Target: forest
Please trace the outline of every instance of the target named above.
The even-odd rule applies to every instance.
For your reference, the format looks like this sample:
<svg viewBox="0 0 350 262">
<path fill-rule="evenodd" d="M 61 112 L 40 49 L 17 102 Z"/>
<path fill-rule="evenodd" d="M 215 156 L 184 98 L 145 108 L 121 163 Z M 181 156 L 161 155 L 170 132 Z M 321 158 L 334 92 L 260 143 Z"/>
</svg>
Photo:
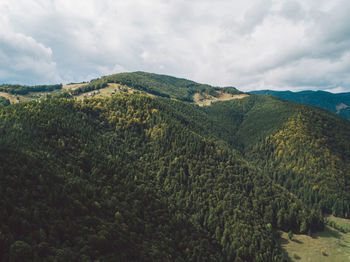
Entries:
<svg viewBox="0 0 350 262">
<path fill-rule="evenodd" d="M 350 125 L 348 121 L 325 110 L 272 97 L 254 95 L 241 99 L 214 103 L 210 106 L 200 107 L 185 99 L 196 88 L 215 90 L 183 79 L 169 78 L 164 79 L 164 90 L 157 83 L 163 81 L 163 76 L 141 74 L 145 81 L 137 75 L 122 82 L 160 90 L 171 97 L 121 93 L 106 97 L 94 97 L 82 99 L 52 97 L 4 106 L 0 111 L 0 222 L 0 261 L 283 261 L 287 259 L 280 246 L 279 231 L 308 234 L 324 229 L 323 215 L 331 213 L 339 217 L 350 217 L 349 173 L 350 145 Z M 233 88 L 226 88 L 230 92 L 240 92 Z"/>
<path fill-rule="evenodd" d="M 3 84 L 1 85 L 0 86 L 0 91 L 5 92 L 11 94 L 18 95 L 22 95 L 27 94 L 31 92 L 48 92 L 56 90 L 62 89 L 62 84 L 48 85 L 40 85 L 32 86 L 13 84 Z"/>
</svg>

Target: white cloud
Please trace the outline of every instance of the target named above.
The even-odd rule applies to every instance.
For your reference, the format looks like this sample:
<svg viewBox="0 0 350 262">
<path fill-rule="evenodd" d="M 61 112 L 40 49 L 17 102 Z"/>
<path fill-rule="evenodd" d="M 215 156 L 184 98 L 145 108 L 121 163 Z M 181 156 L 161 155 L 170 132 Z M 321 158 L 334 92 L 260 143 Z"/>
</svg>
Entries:
<svg viewBox="0 0 350 262">
<path fill-rule="evenodd" d="M 37 41 L 31 37 L 24 34 L 15 32 L 10 26 L 5 16 L 0 21 L 0 80 L 4 79 L 8 83 L 25 83 L 32 84 L 60 82 L 61 80 L 56 71 L 56 65 L 54 61 L 52 61 L 52 50 Z"/>
<path fill-rule="evenodd" d="M 19 58 L 16 66 L 7 67 L 0 61 L 0 82 L 21 76 L 22 81 L 36 79 L 46 81 L 49 77 L 53 82 L 61 76 L 64 82 L 81 81 L 97 76 L 125 71 L 141 70 L 178 76 L 216 85 L 233 85 L 243 90 L 262 88 L 301 90 L 300 89 L 336 89 L 350 91 L 349 67 L 350 37 L 349 19 L 350 2 L 343 0 L 328 1 L 324 0 L 280 0 L 256 1 L 252 0 L 238 1 L 222 0 L 218 1 L 200 0 L 132 0 L 128 1 L 96 0 L 77 1 L 63 0 L 2 0 L 0 4 L 0 17 L 7 17 L 7 23 L 12 33 L 11 40 L 7 40 L 6 45 L 0 44 L 0 55 L 6 58 L 26 55 L 23 63 L 30 65 L 30 70 L 20 69 L 22 63 Z M 5 50 L 10 44 L 12 52 Z"/>
</svg>

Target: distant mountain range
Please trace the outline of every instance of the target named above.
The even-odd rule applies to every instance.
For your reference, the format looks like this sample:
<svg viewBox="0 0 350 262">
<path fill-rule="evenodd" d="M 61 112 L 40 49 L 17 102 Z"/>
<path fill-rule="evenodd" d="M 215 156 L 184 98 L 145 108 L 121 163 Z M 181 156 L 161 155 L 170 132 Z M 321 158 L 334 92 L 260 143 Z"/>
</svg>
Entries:
<svg viewBox="0 0 350 262">
<path fill-rule="evenodd" d="M 336 94 L 328 92 L 322 91 L 303 91 L 299 92 L 285 91 L 261 90 L 255 91 L 250 92 L 251 94 L 264 95 L 270 95 L 274 96 L 291 101 L 307 104 L 324 108 L 330 111 L 346 118 L 350 120 L 350 92 L 344 93 L 336 93 Z"/>
</svg>

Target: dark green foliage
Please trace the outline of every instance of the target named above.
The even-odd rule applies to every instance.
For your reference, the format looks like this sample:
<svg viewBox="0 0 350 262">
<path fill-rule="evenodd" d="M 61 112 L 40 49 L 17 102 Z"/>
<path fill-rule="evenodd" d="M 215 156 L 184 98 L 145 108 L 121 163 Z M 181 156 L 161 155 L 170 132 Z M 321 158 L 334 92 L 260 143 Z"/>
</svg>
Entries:
<svg viewBox="0 0 350 262">
<path fill-rule="evenodd" d="M 350 208 L 349 166 L 350 152 L 350 125 L 348 121 L 320 109 L 290 102 L 268 96 L 250 96 L 244 99 L 213 103 L 210 107 L 203 107 L 169 98 L 191 101 L 193 94 L 203 92 L 216 96 L 219 89 L 187 80 L 139 72 L 108 76 L 94 80 L 76 92 L 85 92 L 105 87 L 109 83 L 120 83 L 161 97 L 122 94 L 107 98 L 90 98 L 79 102 L 70 98 L 71 92 L 64 92 L 37 102 L 20 103 L 0 109 L 0 261 L 263 261 L 280 261 L 285 258 L 278 243 L 278 229 L 293 233 L 310 233 L 323 228 L 323 212 L 331 212 L 335 215 L 348 217 Z M 225 92 L 238 93 L 236 89 L 228 87 Z"/>
<path fill-rule="evenodd" d="M 320 107 L 328 110 L 346 118 L 350 120 L 350 93 L 340 93 L 334 94 L 329 92 L 321 91 L 302 91 L 300 92 L 282 91 L 262 90 L 260 91 L 254 91 L 250 93 L 254 94 L 265 95 L 270 95 L 285 99 L 291 101 L 307 104 Z"/>
<path fill-rule="evenodd" d="M 87 85 L 82 86 L 70 92 L 72 96 L 73 95 L 79 95 L 79 94 L 95 90 L 98 90 L 107 87 L 107 82 L 106 82 L 99 80 L 93 80 Z"/>
<path fill-rule="evenodd" d="M 348 159 L 350 159 L 350 123 L 343 119 L 324 110 L 309 106 L 290 102 L 268 96 L 258 96 L 253 95 L 245 99 L 213 104 L 212 106 L 205 109 L 212 118 L 225 125 L 227 130 L 233 131 L 231 138 L 226 136 L 220 136 L 232 146 L 240 150 L 251 163 L 259 167 L 276 182 L 282 185 L 295 194 L 307 204 L 328 213 L 332 213 L 337 216 L 350 217 L 350 168 Z M 233 138 L 237 139 L 236 144 Z"/>
<path fill-rule="evenodd" d="M 12 262 L 19 262 L 32 261 L 33 257 L 32 256 L 32 249 L 30 245 L 23 241 L 17 241 L 13 243 L 10 248 L 10 257 L 9 261 Z"/>
<path fill-rule="evenodd" d="M 10 105 L 10 101 L 4 97 L 0 96 L 0 109 L 9 105 Z"/>
<path fill-rule="evenodd" d="M 0 85 L 0 91 L 5 92 L 12 94 L 24 95 L 29 93 L 32 92 L 50 92 L 55 90 L 62 89 L 62 84 L 50 85 L 41 85 L 33 86 L 19 85 L 15 84 L 17 85 L 2 84 L 4 85 Z"/>
<path fill-rule="evenodd" d="M 225 146 L 218 144 L 208 136 L 195 132 L 199 125 L 187 115 L 173 109 L 191 107 L 195 115 L 205 117 L 199 107 L 177 102 L 171 103 L 138 95 L 122 95 L 105 99 L 87 99 L 81 102 L 64 99 L 54 99 L 13 105 L 0 112 L 0 183 L 1 197 L 0 252 L 2 261 L 8 260 L 19 241 L 27 243 L 32 251 L 33 261 L 86 261 L 99 259 L 103 261 L 213 261 L 273 261 L 282 259 L 283 255 L 277 242 L 276 228 L 300 232 L 300 228 L 307 230 L 317 230 L 323 221 L 306 210 L 304 205 L 286 190 L 276 185 L 267 177 L 240 157 L 238 153 Z"/>
<path fill-rule="evenodd" d="M 220 130 L 228 130 L 228 134 L 222 139 L 229 141 L 232 146 L 243 151 L 251 145 L 253 145 L 270 134 L 279 129 L 288 118 L 290 114 L 294 109 L 291 104 L 268 96 L 261 97 L 260 96 L 253 95 L 247 98 L 217 103 L 213 103 L 210 107 L 206 107 L 202 108 L 208 113 L 209 117 L 221 125 Z"/>
</svg>

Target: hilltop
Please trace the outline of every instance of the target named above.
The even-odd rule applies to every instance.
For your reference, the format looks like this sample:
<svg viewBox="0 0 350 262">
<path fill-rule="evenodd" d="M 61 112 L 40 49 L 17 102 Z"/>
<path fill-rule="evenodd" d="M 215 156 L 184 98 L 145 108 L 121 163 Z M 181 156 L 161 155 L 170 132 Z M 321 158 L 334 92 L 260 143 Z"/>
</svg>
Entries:
<svg viewBox="0 0 350 262">
<path fill-rule="evenodd" d="M 209 105 L 212 101 L 223 100 L 228 100 L 247 96 L 233 87 L 215 87 L 205 84 L 198 83 L 188 80 L 174 77 L 143 72 L 135 72 L 133 73 L 122 73 L 106 76 L 92 80 L 88 82 L 68 84 L 64 86 L 60 84 L 56 85 L 25 86 L 21 85 L 0 85 L 0 95 L 8 99 L 13 103 L 47 97 L 52 95 L 60 97 L 76 97 L 79 99 L 90 96 L 108 96 L 116 93 L 125 92 L 133 93 L 138 92 L 152 96 L 166 97 L 188 102 L 193 102 L 202 105 Z"/>
</svg>

